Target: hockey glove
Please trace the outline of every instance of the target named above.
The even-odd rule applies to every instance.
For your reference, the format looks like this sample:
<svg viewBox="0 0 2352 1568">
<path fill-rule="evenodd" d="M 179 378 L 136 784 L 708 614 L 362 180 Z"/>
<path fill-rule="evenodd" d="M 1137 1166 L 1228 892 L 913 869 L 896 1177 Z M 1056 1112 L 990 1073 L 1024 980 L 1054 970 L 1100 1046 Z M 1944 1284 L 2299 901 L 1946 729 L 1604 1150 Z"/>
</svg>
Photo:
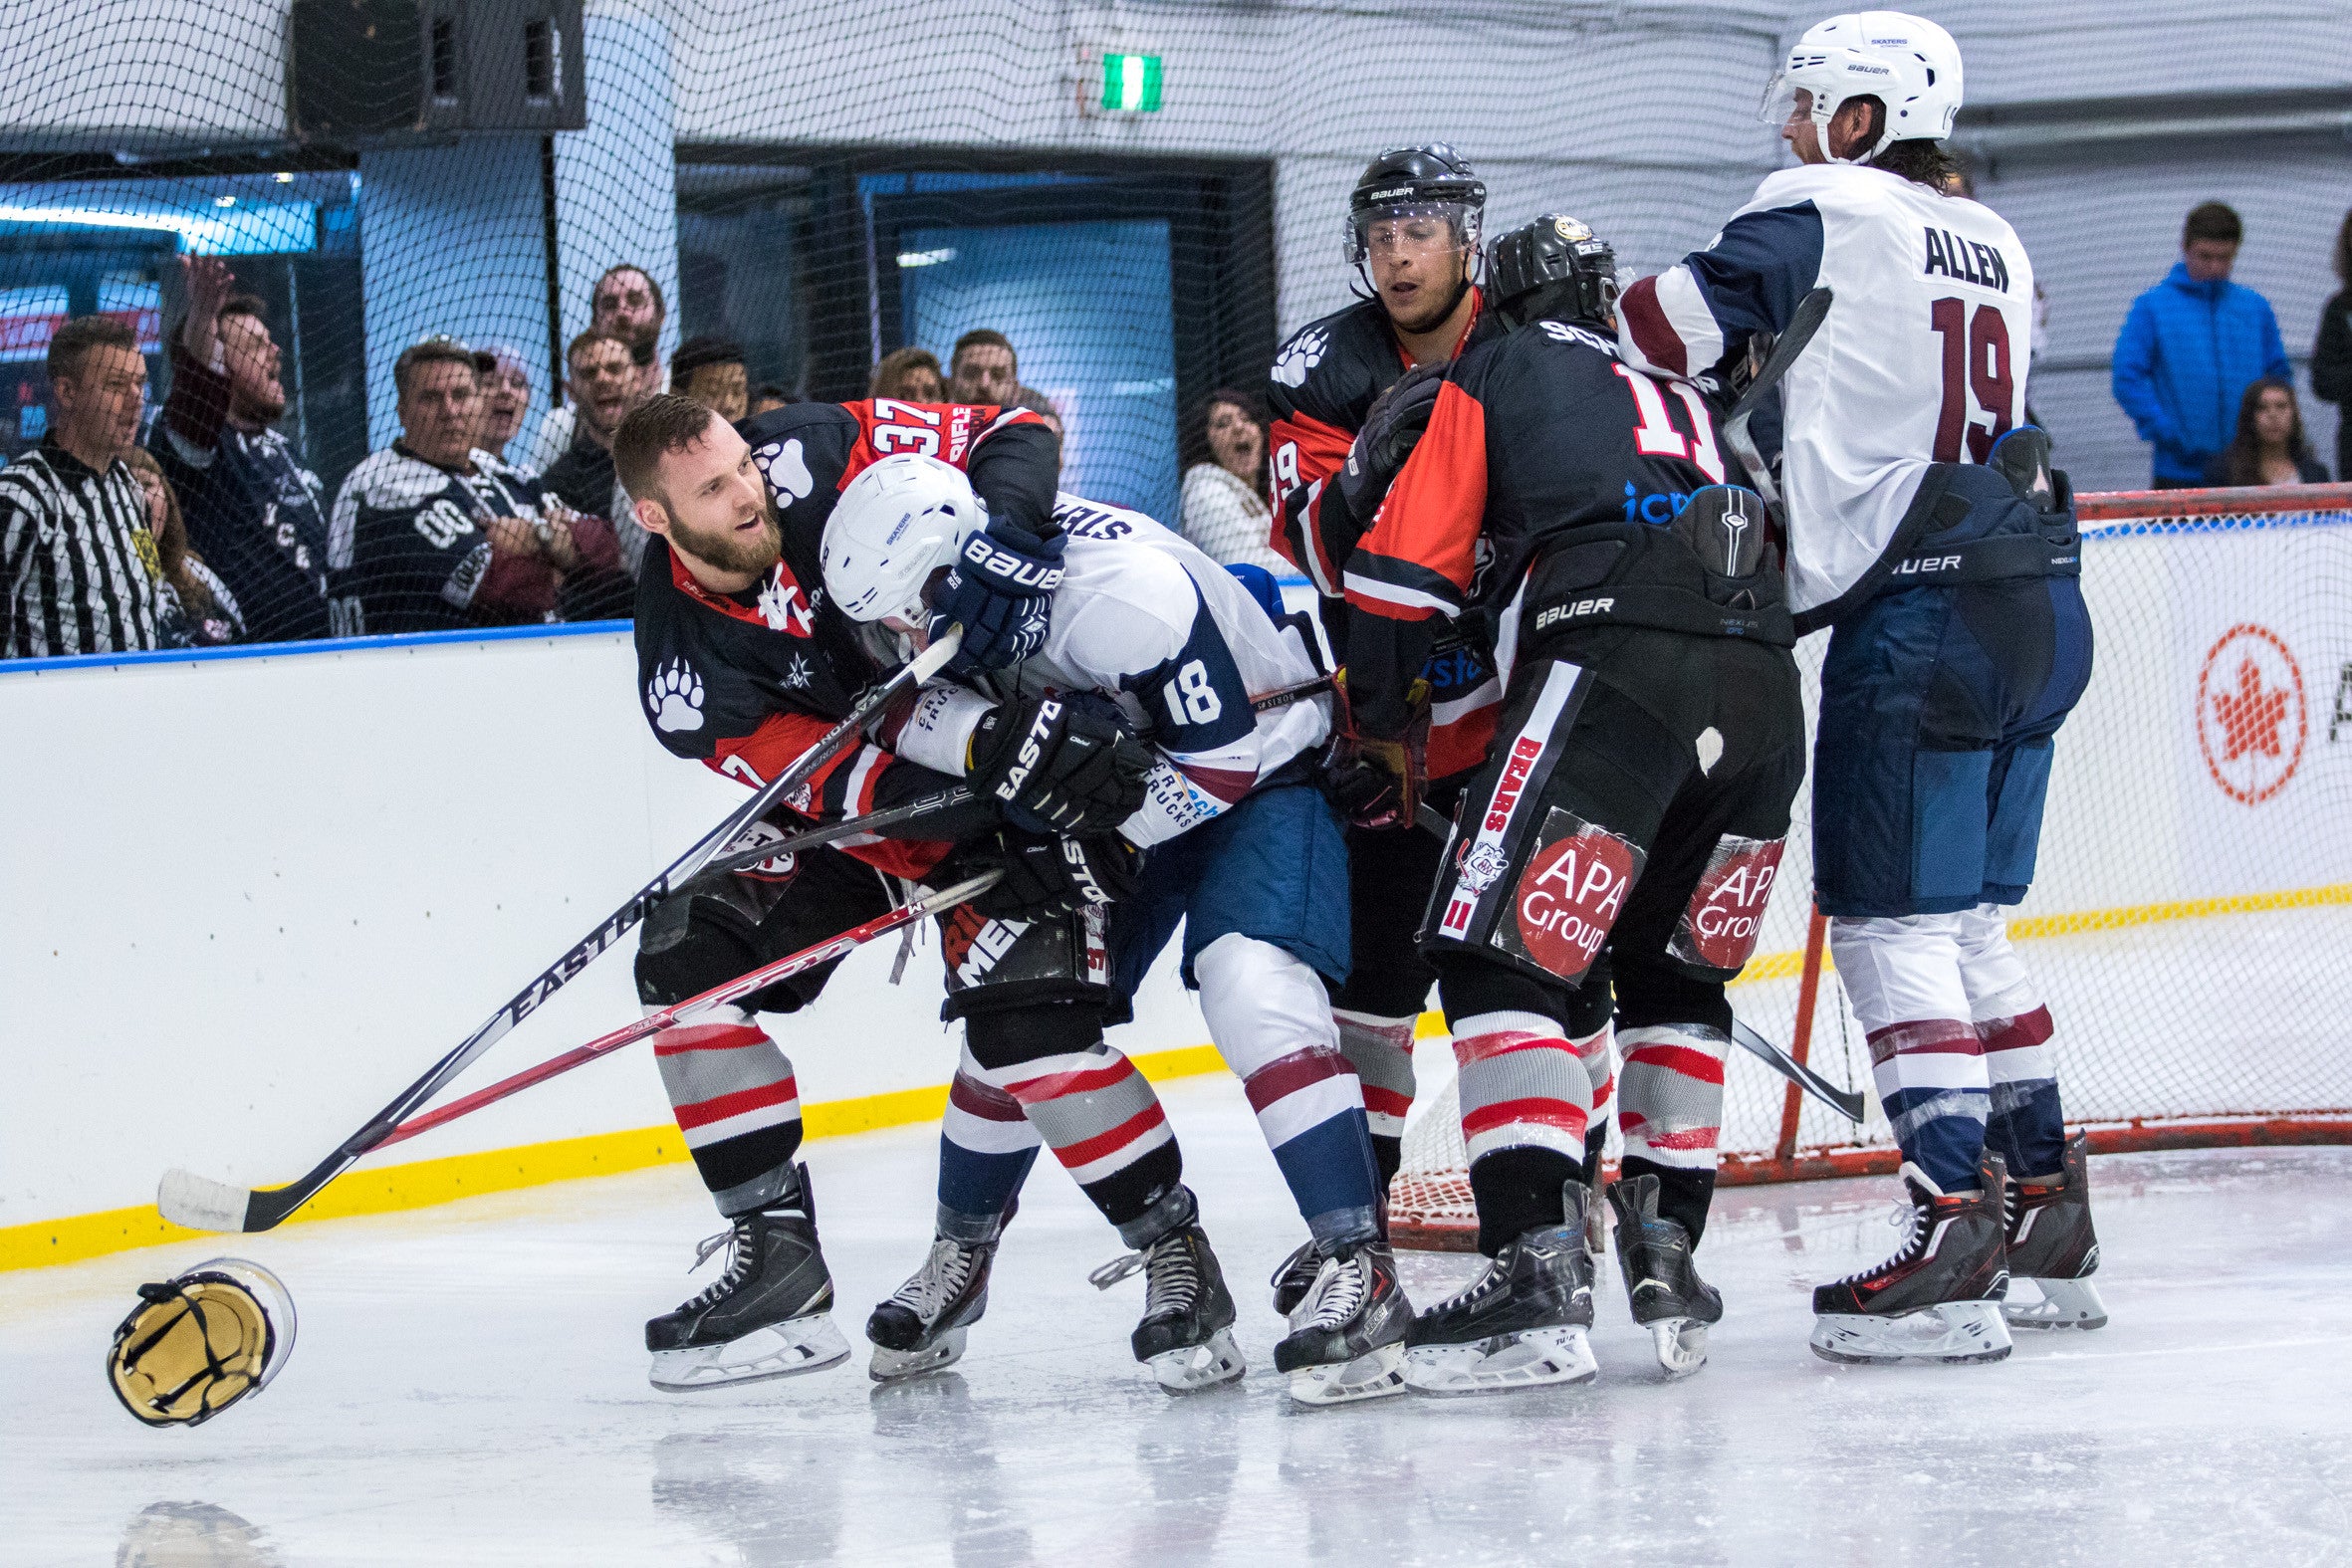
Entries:
<svg viewBox="0 0 2352 1568">
<path fill-rule="evenodd" d="M 1061 558 L 1066 546 L 1065 536 L 1041 537 L 1004 518 L 992 518 L 986 530 L 969 538 L 943 584 L 929 627 L 933 639 L 943 635 L 949 622 L 963 625 L 965 636 L 949 672 L 999 669 L 1040 652 L 1049 630 L 1054 595 L 1063 579 Z"/>
<path fill-rule="evenodd" d="M 1009 829 L 999 836 L 997 848 L 1005 874 L 1001 883 L 975 900 L 975 911 L 987 917 L 1012 920 L 1035 920 L 1069 914 L 1091 906 L 1104 908 L 1133 894 L 1141 865 L 1141 853 L 1117 835 L 1036 835 Z"/>
<path fill-rule="evenodd" d="M 1411 368 L 1375 400 L 1336 479 L 1350 514 L 1367 528 L 1393 482 L 1427 428 L 1448 368 L 1443 362 Z"/>
<path fill-rule="evenodd" d="M 1407 698 L 1411 716 L 1403 735 L 1393 738 L 1372 736 L 1355 730 L 1346 705 L 1344 682 L 1336 687 L 1340 720 L 1323 765 L 1321 784 L 1336 811 L 1353 826 L 1374 830 L 1413 827 L 1427 785 L 1426 755 L 1431 718 L 1428 682 L 1417 678 Z"/>
<path fill-rule="evenodd" d="M 1009 824 L 1032 833 L 1096 832 L 1117 827 L 1142 806 L 1154 754 L 1133 732 L 1114 702 L 1096 693 L 1044 693 L 999 706 L 984 717 L 973 735 L 968 781 L 976 795 L 997 805 Z"/>
</svg>

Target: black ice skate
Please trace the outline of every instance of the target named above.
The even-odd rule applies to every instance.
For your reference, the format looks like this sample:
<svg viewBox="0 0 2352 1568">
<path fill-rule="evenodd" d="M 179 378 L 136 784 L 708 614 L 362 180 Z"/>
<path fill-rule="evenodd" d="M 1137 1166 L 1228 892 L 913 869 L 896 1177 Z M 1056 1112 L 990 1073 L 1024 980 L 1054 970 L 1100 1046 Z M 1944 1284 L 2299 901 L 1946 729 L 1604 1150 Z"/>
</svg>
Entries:
<svg viewBox="0 0 2352 1568">
<path fill-rule="evenodd" d="M 1657 1215 L 1661 1183 L 1655 1175 L 1642 1175 L 1611 1184 L 1606 1195 L 1616 1218 L 1616 1247 L 1634 1321 L 1651 1330 L 1658 1359 L 1669 1379 L 1689 1376 L 1706 1363 L 1708 1328 L 1724 1315 L 1721 1294 L 1697 1274 L 1689 1232 L 1680 1223 Z"/>
<path fill-rule="evenodd" d="M 1130 1339 L 1135 1359 L 1149 1367 L 1160 1386 L 1171 1394 L 1192 1392 L 1239 1378 L 1247 1369 L 1231 1331 L 1238 1314 L 1216 1257 L 1196 1217 L 1170 1230 L 1149 1244 L 1090 1272 L 1089 1280 L 1104 1290 L 1136 1271 L 1145 1273 L 1146 1309 Z"/>
<path fill-rule="evenodd" d="M 767 1208 L 736 1217 L 731 1230 L 700 1244 L 696 1267 L 723 1245 L 733 1249 L 724 1277 L 676 1310 L 646 1323 L 646 1345 L 652 1356 L 650 1383 L 664 1391 L 686 1392 L 817 1371 L 846 1359 L 849 1347 L 828 1316 L 833 1291 L 817 1233 L 809 1173 L 804 1165 L 796 1168 L 797 1189 Z"/>
<path fill-rule="evenodd" d="M 1413 1311 L 1398 1281 L 1392 1252 L 1385 1244 L 1374 1241 L 1342 1247 L 1324 1259 L 1293 1323 L 1294 1331 L 1276 1346 L 1276 1368 L 1289 1375 L 1291 1397 L 1307 1405 L 1332 1405 L 1402 1393 L 1405 1341 Z"/>
<path fill-rule="evenodd" d="M 1325 1259 L 1318 1243 L 1310 1237 L 1282 1262 L 1270 1279 L 1275 1311 L 1288 1320 L 1294 1319 L 1305 1302 L 1322 1268 Z"/>
<path fill-rule="evenodd" d="M 984 1315 L 996 1242 L 968 1243 L 936 1235 L 925 1263 L 870 1315 L 865 1331 L 873 1347 L 868 1373 L 876 1382 L 891 1382 L 947 1367 L 962 1357 L 969 1325 Z"/>
<path fill-rule="evenodd" d="M 1999 1305 L 2008 1277 L 2003 1238 L 2001 1162 L 1988 1151 L 1980 1165 L 1980 1191 L 1946 1196 L 1915 1166 L 1906 1162 L 1901 1170 L 1908 1197 L 1903 1243 L 1887 1262 L 1814 1290 L 1816 1324 L 1809 1343 L 1816 1354 L 1830 1361 L 1855 1364 L 1910 1361 L 1963 1363 L 2000 1360 L 2009 1355 L 2012 1344 Z"/>
<path fill-rule="evenodd" d="M 2078 1131 L 2065 1141 L 2061 1173 L 2051 1180 L 2009 1183 L 2006 1202 L 2006 1245 L 2012 1282 L 2029 1279 L 2041 1295 L 2038 1300 L 2003 1299 L 2003 1315 L 2010 1327 L 2095 1329 L 2105 1325 L 2108 1315 L 2097 1290 L 2087 1279 L 2098 1267 L 2099 1246 L 2092 1223 L 2088 1200 L 2086 1135 Z"/>
<path fill-rule="evenodd" d="M 1589 1194 L 1580 1182 L 1564 1183 L 1565 1223 L 1528 1230 L 1501 1249 L 1480 1279 L 1464 1291 L 1415 1317 L 1408 1332 L 1404 1382 L 1417 1393 L 1448 1395 L 1589 1381 L 1598 1374 L 1586 1337 L 1593 1320 L 1592 1259 L 1584 1244 Z"/>
</svg>

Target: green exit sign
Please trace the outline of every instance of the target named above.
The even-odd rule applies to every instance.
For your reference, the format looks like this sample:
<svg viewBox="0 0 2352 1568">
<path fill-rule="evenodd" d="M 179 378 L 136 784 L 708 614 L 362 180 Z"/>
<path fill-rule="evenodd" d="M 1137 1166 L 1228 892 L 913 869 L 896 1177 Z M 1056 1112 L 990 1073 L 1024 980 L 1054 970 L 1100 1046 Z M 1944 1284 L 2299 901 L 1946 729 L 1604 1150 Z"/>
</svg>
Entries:
<svg viewBox="0 0 2352 1568">
<path fill-rule="evenodd" d="M 1102 57 L 1102 87 L 1100 107 L 1105 112 L 1150 113 L 1159 112 L 1162 106 L 1162 59 L 1155 55 L 1105 53 Z"/>
</svg>

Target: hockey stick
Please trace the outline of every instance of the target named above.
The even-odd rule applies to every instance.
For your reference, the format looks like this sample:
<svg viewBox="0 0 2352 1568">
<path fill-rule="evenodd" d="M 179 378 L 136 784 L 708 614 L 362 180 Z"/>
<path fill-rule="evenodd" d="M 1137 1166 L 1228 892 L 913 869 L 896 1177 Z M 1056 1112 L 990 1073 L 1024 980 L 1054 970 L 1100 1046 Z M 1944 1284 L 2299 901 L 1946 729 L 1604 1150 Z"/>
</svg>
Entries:
<svg viewBox="0 0 2352 1568">
<path fill-rule="evenodd" d="M 1723 443 L 1733 451 L 1775 520 L 1781 520 L 1782 504 L 1771 474 L 1751 434 L 1750 425 L 1763 401 L 1808 344 L 1833 303 L 1834 292 L 1826 286 L 1812 290 L 1798 302 L 1785 329 L 1776 336 L 1763 365 L 1722 424 Z"/>
<path fill-rule="evenodd" d="M 158 1185 L 157 1206 L 166 1221 L 194 1230 L 253 1232 L 273 1229 L 381 1141 L 403 1119 L 430 1098 L 648 914 L 653 906 L 700 869 L 721 849 L 858 738 L 864 727 L 898 694 L 929 679 L 951 659 L 961 642 L 961 628 L 953 628 L 914 660 L 864 696 L 795 764 L 765 785 L 566 953 L 300 1180 L 281 1189 L 247 1190 L 177 1169 L 166 1172 Z"/>
<path fill-rule="evenodd" d="M 1764 1038 L 1745 1022 L 1734 1018 L 1733 1037 L 1742 1046 L 1774 1070 L 1854 1123 L 1859 1124 L 1865 1120 L 1866 1102 L 1864 1095 L 1858 1091 L 1839 1088 Z"/>
<path fill-rule="evenodd" d="M 782 981 L 841 957 L 866 942 L 980 895 L 999 881 L 1003 872 L 991 870 L 913 902 L 677 1004 L 648 1014 L 588 1042 L 394 1127 L 374 1145 L 379 1149 L 404 1141 L 672 1026 L 711 1008 L 739 1001 Z"/>
<path fill-rule="evenodd" d="M 713 858 L 703 869 L 714 872 L 740 871 L 780 856 L 823 846 L 865 833 L 874 832 L 970 803 L 974 797 L 967 785 L 958 784 L 911 801 L 790 834 L 780 839 L 749 845 Z M 1326 676 L 1287 687 L 1252 700 L 1253 710 L 1262 713 L 1291 705 L 1329 690 L 1333 682 Z"/>
</svg>

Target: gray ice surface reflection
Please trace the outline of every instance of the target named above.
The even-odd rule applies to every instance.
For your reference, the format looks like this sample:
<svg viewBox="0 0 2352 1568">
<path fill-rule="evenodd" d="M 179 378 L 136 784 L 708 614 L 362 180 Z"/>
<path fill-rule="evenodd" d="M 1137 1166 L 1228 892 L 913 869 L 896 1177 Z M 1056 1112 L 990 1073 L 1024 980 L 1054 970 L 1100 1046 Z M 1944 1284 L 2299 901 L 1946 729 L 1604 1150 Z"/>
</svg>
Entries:
<svg viewBox="0 0 2352 1568">
<path fill-rule="evenodd" d="M 409 1215 L 296 1227 L 244 1244 L 286 1278 L 304 1310 L 304 1344 L 271 1391 L 195 1432 L 148 1432 L 114 1406 L 98 1369 L 136 1283 L 208 1254 L 202 1242 L 0 1277 L 0 1562 L 722 1564 L 1463 1562 L 1879 1563 L 2352 1562 L 2352 1150 L 2214 1152 L 2094 1161 L 2114 1326 L 2091 1336 L 2023 1337 L 2007 1364 L 1966 1369 L 1832 1369 L 1804 1350 L 1809 1285 L 1875 1259 L 1894 1241 L 1883 1181 L 1726 1192 L 1700 1257 L 1730 1302 L 1709 1369 L 1685 1384 L 1661 1383 L 1610 1279 L 1594 1339 L 1603 1379 L 1585 1390 L 1309 1411 L 1290 1407 L 1270 1366 L 1277 1330 L 1263 1281 L 1299 1232 L 1238 1087 L 1221 1078 L 1171 1084 L 1164 1093 L 1242 1310 L 1245 1385 L 1178 1402 L 1159 1394 L 1127 1356 L 1139 1282 L 1098 1294 L 1083 1277 L 1118 1245 L 1050 1161 L 1034 1177 L 965 1364 L 951 1374 L 883 1390 L 852 1364 L 816 1376 L 690 1398 L 646 1387 L 640 1323 L 697 1287 L 682 1271 L 712 1216 L 683 1167 L 490 1198 Z M 845 1333 L 923 1256 L 934 1134 L 912 1129 L 811 1146 Z M 1407 1288 L 1427 1300 L 1467 1278 L 1469 1259 L 1408 1256 Z"/>
</svg>

